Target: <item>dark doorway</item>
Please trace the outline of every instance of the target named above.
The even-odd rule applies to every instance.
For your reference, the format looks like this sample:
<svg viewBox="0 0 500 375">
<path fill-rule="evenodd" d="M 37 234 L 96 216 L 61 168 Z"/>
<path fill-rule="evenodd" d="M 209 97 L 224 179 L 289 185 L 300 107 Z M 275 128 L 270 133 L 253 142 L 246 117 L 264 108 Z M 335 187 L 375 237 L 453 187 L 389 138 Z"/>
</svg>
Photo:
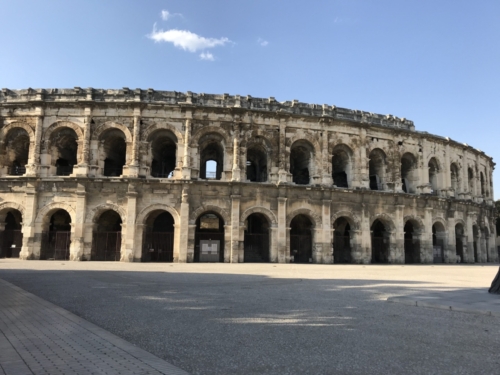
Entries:
<svg viewBox="0 0 500 375">
<path fill-rule="evenodd" d="M 115 129 L 109 129 L 101 138 L 103 143 L 105 159 L 104 161 L 103 176 L 117 177 L 123 175 L 123 170 L 126 160 L 126 145 L 125 136 L 121 130 Z"/>
<path fill-rule="evenodd" d="M 224 220 L 217 214 L 212 212 L 208 212 L 203 214 L 197 219 L 196 224 L 195 238 L 194 261 L 197 262 L 224 262 Z"/>
<path fill-rule="evenodd" d="M 21 212 L 13 210 L 7 213 L 5 217 L 5 225 L 4 230 L 0 232 L 0 257 L 11 258 L 18 258 L 20 252 L 22 248 L 22 241 L 23 237 L 21 225 Z"/>
<path fill-rule="evenodd" d="M 268 221 L 264 215 L 257 213 L 253 213 L 247 219 L 247 224 L 244 236 L 244 262 L 269 262 L 270 258 L 269 253 L 269 225 Z"/>
<path fill-rule="evenodd" d="M 473 243 L 474 257 L 474 261 L 475 263 L 479 263 L 478 245 L 479 239 L 479 234 L 478 227 L 475 225 L 473 225 Z"/>
<path fill-rule="evenodd" d="M 259 147 L 254 147 L 247 149 L 246 174 L 246 179 L 253 182 L 267 182 L 267 156 L 265 152 Z"/>
<path fill-rule="evenodd" d="M 419 239 L 416 235 L 415 230 L 415 226 L 409 219 L 404 226 L 404 246 L 405 258 L 404 260 L 405 264 L 409 264 L 420 263 L 420 243 Z"/>
<path fill-rule="evenodd" d="M 389 234 L 386 229 L 385 225 L 378 219 L 374 221 L 371 227 L 372 235 L 372 263 L 388 263 L 389 253 L 389 245 L 388 247 L 389 239 Z"/>
<path fill-rule="evenodd" d="M 290 156 L 290 172 L 292 175 L 292 181 L 296 184 L 306 185 L 310 183 L 310 173 L 311 161 L 313 156 L 312 147 L 309 143 L 301 141 L 296 141 L 293 145 L 291 149 Z"/>
<path fill-rule="evenodd" d="M 332 176 L 335 187 L 349 188 L 348 174 L 350 167 L 350 149 L 348 154 L 348 151 L 340 146 L 336 146 L 332 153 Z"/>
<path fill-rule="evenodd" d="M 455 228 L 455 232 L 456 248 L 457 263 L 461 263 L 465 261 L 464 256 L 463 246 L 464 242 L 464 229 L 462 224 L 456 224 Z"/>
<path fill-rule="evenodd" d="M 77 141 L 78 138 L 76 133 L 72 128 L 63 127 L 53 133 L 50 140 L 51 148 L 52 162 L 53 164 L 55 159 L 56 175 L 61 176 L 67 176 L 73 173 L 73 166 L 77 164 L 77 150 L 78 146 Z"/>
<path fill-rule="evenodd" d="M 142 257 L 142 261 L 149 262 L 173 262 L 174 228 L 174 220 L 171 214 L 165 211 L 156 211 L 151 213 L 146 222 L 146 226 L 144 236 Z"/>
<path fill-rule="evenodd" d="M 445 236 L 445 230 L 444 226 L 440 222 L 436 222 L 432 227 L 433 254 L 433 263 L 444 263 L 444 254 L 445 244 L 444 240 Z"/>
<path fill-rule="evenodd" d="M 312 263 L 312 222 L 307 216 L 300 214 L 293 218 L 290 225 L 290 256 L 294 263 Z"/>
<path fill-rule="evenodd" d="M 69 251 L 71 240 L 71 218 L 68 212 L 62 209 L 60 209 L 51 216 L 48 231 L 42 232 L 42 238 L 40 258 L 41 260 L 45 260 L 49 259 L 54 260 L 69 260 Z"/>
<path fill-rule="evenodd" d="M 334 263 L 341 264 L 352 263 L 351 247 L 350 234 L 351 227 L 347 220 L 343 217 L 337 219 L 334 223 Z"/>
<path fill-rule="evenodd" d="M 93 239 L 91 255 L 91 260 L 96 261 L 120 261 L 121 239 L 121 227 L 122 221 L 120 215 L 116 212 L 112 210 L 108 210 L 101 214 L 97 222 L 97 226 L 96 230 L 93 234 Z"/>
</svg>

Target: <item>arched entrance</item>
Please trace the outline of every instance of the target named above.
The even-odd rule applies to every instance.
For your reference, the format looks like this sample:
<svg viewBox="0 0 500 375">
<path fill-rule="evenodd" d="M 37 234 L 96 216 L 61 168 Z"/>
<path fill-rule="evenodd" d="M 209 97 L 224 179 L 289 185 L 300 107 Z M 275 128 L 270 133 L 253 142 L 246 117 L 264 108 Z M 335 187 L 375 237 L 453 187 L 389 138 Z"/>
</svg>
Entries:
<svg viewBox="0 0 500 375">
<path fill-rule="evenodd" d="M 455 229 L 455 237 L 456 251 L 457 263 L 460 263 L 465 262 L 463 247 L 464 241 L 465 243 L 464 237 L 465 239 L 464 229 L 463 225 L 459 223 L 460 224 L 456 224 Z"/>
<path fill-rule="evenodd" d="M 224 262 L 224 220 L 217 213 L 211 212 L 207 212 L 199 216 L 196 222 L 194 260 L 196 262 Z"/>
<path fill-rule="evenodd" d="M 120 215 L 116 212 L 112 210 L 107 210 L 102 213 L 96 222 L 96 226 L 94 229 L 91 256 L 91 260 L 96 261 L 120 261 L 121 239 L 121 227 L 122 221 Z"/>
<path fill-rule="evenodd" d="M 312 263 L 312 229 L 313 225 L 310 219 L 306 215 L 300 214 L 293 218 L 290 224 L 290 259 L 295 263 Z"/>
<path fill-rule="evenodd" d="M 437 221 L 432 227 L 433 254 L 433 263 L 443 263 L 444 261 L 445 238 L 446 238 L 445 228 L 443 224 Z"/>
<path fill-rule="evenodd" d="M 417 232 L 418 224 L 412 220 L 408 220 L 404 227 L 404 246 L 405 258 L 404 260 L 405 264 L 412 264 L 421 262 L 420 257 L 420 234 Z"/>
<path fill-rule="evenodd" d="M 334 231 L 334 263 L 344 264 L 352 262 L 351 248 L 350 233 L 351 228 L 349 223 L 346 218 L 340 217 L 335 221 L 333 225 Z"/>
<path fill-rule="evenodd" d="M 306 185 L 310 183 L 310 177 L 313 173 L 312 169 L 313 165 L 314 153 L 314 149 L 312 145 L 308 142 L 304 140 L 301 140 L 294 142 L 291 148 L 290 155 L 290 172 L 292 175 L 292 180 L 295 184 Z"/>
<path fill-rule="evenodd" d="M 269 262 L 270 258 L 269 253 L 269 242 L 270 236 L 269 231 L 270 227 L 267 219 L 263 214 L 257 213 L 249 215 L 246 221 L 246 227 L 244 235 L 244 262 Z"/>
<path fill-rule="evenodd" d="M 143 243 L 142 261 L 147 262 L 173 262 L 174 232 L 174 218 L 168 211 L 158 210 L 153 212 L 147 217 Z"/>
<path fill-rule="evenodd" d="M 22 241 L 23 237 L 21 225 L 22 219 L 21 213 L 17 210 L 14 209 L 7 212 L 6 214 L 0 215 L 0 218 L 3 218 L 3 229 L 0 233 L 0 257 L 11 258 L 18 258 L 22 247 Z"/>
<path fill-rule="evenodd" d="M 42 243 L 40 255 L 40 260 L 69 260 L 69 249 L 71 241 L 71 218 L 68 212 L 62 209 L 59 209 L 51 215 L 50 220 L 42 235 Z"/>
<path fill-rule="evenodd" d="M 371 227 L 372 237 L 372 263 L 388 263 L 389 253 L 389 245 L 390 233 L 386 230 L 385 226 L 380 219 L 376 219 L 373 223 Z"/>
</svg>

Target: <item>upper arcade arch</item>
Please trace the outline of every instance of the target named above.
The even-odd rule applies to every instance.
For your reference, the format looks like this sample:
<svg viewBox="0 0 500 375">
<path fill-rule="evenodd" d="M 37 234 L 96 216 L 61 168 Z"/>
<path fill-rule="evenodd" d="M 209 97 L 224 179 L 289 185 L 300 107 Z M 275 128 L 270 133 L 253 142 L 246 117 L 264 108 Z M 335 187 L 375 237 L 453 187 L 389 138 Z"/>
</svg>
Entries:
<svg viewBox="0 0 500 375">
<path fill-rule="evenodd" d="M 331 152 L 332 158 L 332 178 L 335 186 L 347 188 L 352 187 L 352 178 L 353 162 L 354 154 L 351 148 L 347 145 L 342 143 L 334 146 Z"/>
<path fill-rule="evenodd" d="M 47 128 L 44 133 L 42 137 L 45 141 L 49 140 L 52 138 L 52 134 L 57 131 L 61 129 L 68 128 L 72 129 L 75 133 L 77 137 L 77 140 L 80 141 L 83 139 L 83 132 L 81 126 L 73 122 L 69 121 L 56 121 Z"/>
<path fill-rule="evenodd" d="M 371 190 L 385 190 L 387 159 L 386 153 L 382 149 L 378 148 L 375 148 L 370 151 L 368 158 L 369 158 L 368 164 L 369 174 L 369 182 Z"/>
<path fill-rule="evenodd" d="M 104 133 L 108 132 L 111 129 L 116 129 L 120 130 L 123 134 L 126 142 L 132 142 L 133 137 L 129 129 L 125 126 L 119 123 L 114 122 L 110 122 L 108 121 L 96 127 L 91 136 L 91 140 L 97 141 L 102 139 Z"/>
<path fill-rule="evenodd" d="M 178 144 L 184 144 L 184 137 L 182 133 L 173 125 L 166 123 L 152 123 L 145 128 L 142 132 L 141 136 L 141 140 L 146 142 L 150 142 L 152 134 L 162 130 L 170 131 L 175 137 L 175 142 Z"/>
<path fill-rule="evenodd" d="M 302 185 L 306 185 L 311 183 L 311 178 L 315 173 L 315 150 L 313 144 L 304 139 L 296 140 L 292 145 L 291 144 L 289 162 L 290 168 L 289 170 L 292 175 L 292 181 L 297 184 Z"/>
</svg>

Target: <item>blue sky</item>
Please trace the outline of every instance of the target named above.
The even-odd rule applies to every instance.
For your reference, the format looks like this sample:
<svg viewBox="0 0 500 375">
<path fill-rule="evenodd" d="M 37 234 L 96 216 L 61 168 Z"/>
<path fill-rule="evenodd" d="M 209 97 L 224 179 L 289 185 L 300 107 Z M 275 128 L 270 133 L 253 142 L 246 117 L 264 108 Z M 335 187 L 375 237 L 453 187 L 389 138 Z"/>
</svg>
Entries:
<svg viewBox="0 0 500 375">
<path fill-rule="evenodd" d="M 57 87 L 134 88 L 248 95 L 256 97 L 275 97 L 280 101 L 296 99 L 305 102 L 327 104 L 408 118 L 415 122 L 416 128 L 467 143 L 500 161 L 500 1 L 496 0 L 340 0 L 336 1 L 220 0 L 177 1 L 89 0 L 3 0 L 0 4 L 0 86 L 11 88 L 50 88 Z M 500 173 L 495 171 L 495 197 L 500 199 Z"/>
</svg>

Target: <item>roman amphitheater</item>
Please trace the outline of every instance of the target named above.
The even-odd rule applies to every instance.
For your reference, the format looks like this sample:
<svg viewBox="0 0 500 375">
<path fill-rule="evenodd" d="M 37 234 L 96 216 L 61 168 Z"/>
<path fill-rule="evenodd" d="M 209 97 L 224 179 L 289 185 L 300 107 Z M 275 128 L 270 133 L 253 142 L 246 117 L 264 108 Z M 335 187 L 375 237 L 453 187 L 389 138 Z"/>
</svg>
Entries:
<svg viewBox="0 0 500 375">
<path fill-rule="evenodd" d="M 108 90 L 76 87 L 72 89 L 1 90 L 0 99 L 0 256 L 27 259 L 50 259 L 167 262 L 230 262 L 373 263 L 498 262 L 492 183 L 493 160 L 478 149 L 447 138 L 415 130 L 412 120 L 325 105 L 238 96 L 187 93 L 135 89 Z"/>
</svg>

